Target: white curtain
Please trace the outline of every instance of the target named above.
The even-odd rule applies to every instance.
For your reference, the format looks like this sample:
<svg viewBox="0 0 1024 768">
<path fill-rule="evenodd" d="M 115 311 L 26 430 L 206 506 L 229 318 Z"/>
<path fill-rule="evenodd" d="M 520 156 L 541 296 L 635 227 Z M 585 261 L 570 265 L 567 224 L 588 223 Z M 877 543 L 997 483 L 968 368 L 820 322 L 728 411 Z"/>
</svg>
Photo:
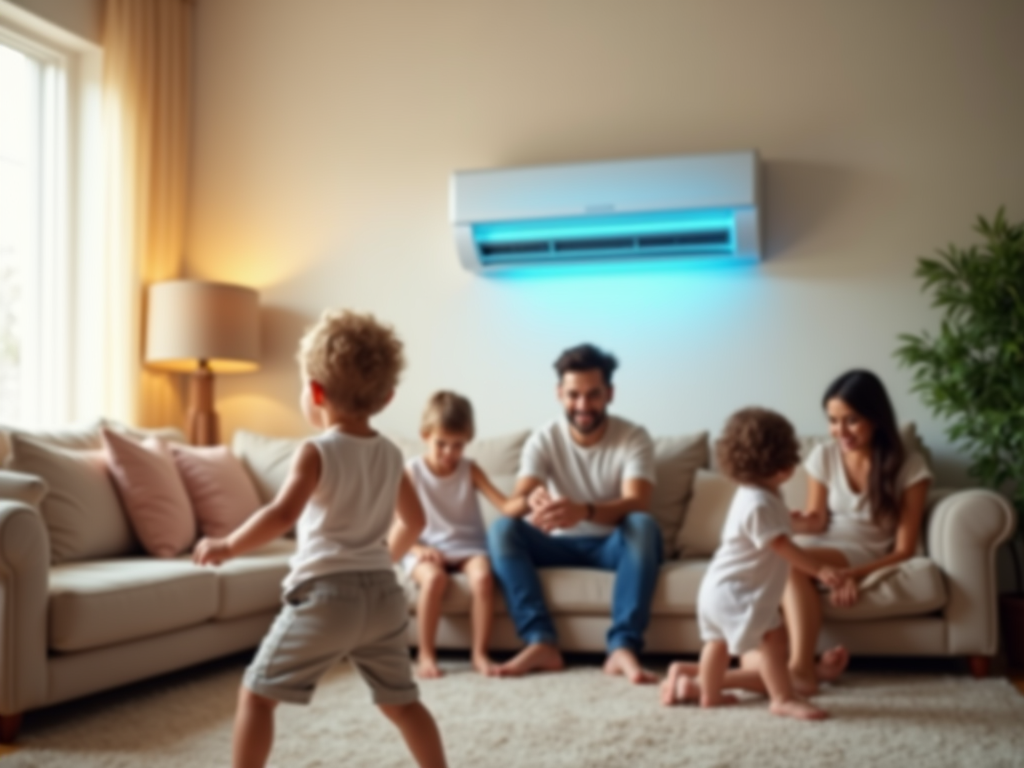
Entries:
<svg viewBox="0 0 1024 768">
<path fill-rule="evenodd" d="M 108 299 L 105 309 L 107 380 L 105 410 L 108 415 L 144 426 L 182 425 L 181 382 L 173 375 L 145 370 L 141 361 L 146 287 L 153 282 L 179 277 L 182 273 L 188 179 L 191 86 L 191 47 L 193 8 L 191 0 L 106 0 L 104 24 L 104 122 L 107 175 L 107 250 Z"/>
</svg>

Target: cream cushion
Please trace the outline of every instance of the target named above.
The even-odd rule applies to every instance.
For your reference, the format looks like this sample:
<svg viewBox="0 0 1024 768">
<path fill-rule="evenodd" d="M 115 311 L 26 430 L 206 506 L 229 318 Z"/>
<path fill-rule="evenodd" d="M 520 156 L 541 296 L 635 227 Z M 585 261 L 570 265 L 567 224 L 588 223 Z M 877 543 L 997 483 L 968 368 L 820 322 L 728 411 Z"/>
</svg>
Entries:
<svg viewBox="0 0 1024 768">
<path fill-rule="evenodd" d="M 170 448 L 176 466 L 186 490 L 201 534 L 212 537 L 223 537 L 231 533 L 261 506 L 261 500 L 249 475 L 241 463 L 225 446 L 195 447 L 171 444 Z"/>
<path fill-rule="evenodd" d="M 303 440 L 296 438 L 274 438 L 243 430 L 236 430 L 232 440 L 232 452 L 240 460 L 254 482 L 262 503 L 267 503 L 274 498 L 286 479 L 290 468 L 293 455 Z"/>
<path fill-rule="evenodd" d="M 279 608 L 281 604 L 281 585 L 289 570 L 289 560 L 295 549 L 295 541 L 286 539 L 279 539 L 263 547 L 228 561 L 211 570 L 217 576 L 218 606 L 215 616 L 216 620 L 225 620 L 252 615 Z"/>
<path fill-rule="evenodd" d="M 108 474 L 106 460 L 102 450 L 69 450 L 46 445 L 20 433 L 10 433 L 12 453 L 7 466 L 14 471 L 37 476 L 46 484 L 48 491 L 42 499 L 40 508 L 50 539 L 51 561 L 55 563 L 122 555 L 137 551 L 137 545 Z"/>
<path fill-rule="evenodd" d="M 201 569 L 184 559 L 172 560 L 137 557 L 62 564 L 50 570 L 48 620 L 50 649 L 64 652 L 81 650 L 124 642 L 198 624 L 213 617 L 217 608 L 218 593 L 215 573 L 210 569 Z"/>
<path fill-rule="evenodd" d="M 721 542 L 721 533 L 733 496 L 738 485 L 723 474 L 702 469 L 697 471 L 693 485 L 693 492 L 686 517 L 677 539 L 677 548 L 682 557 L 708 557 L 712 555 Z"/>
<path fill-rule="evenodd" d="M 652 497 L 650 512 L 658 524 L 662 534 L 664 555 L 668 559 L 678 552 L 677 539 L 686 516 L 695 476 L 698 470 L 708 466 L 709 457 L 708 432 L 701 432 L 693 435 L 677 437 L 659 437 L 654 440 L 655 475 L 656 479 Z"/>
<path fill-rule="evenodd" d="M 97 450 L 102 447 L 100 430 L 104 422 L 100 420 L 78 426 L 48 430 L 26 430 L 14 427 L 0 425 L 0 466 L 5 466 L 10 457 L 12 449 L 11 442 L 12 435 L 16 434 L 29 437 L 38 443 L 49 446 L 73 450 Z"/>
<path fill-rule="evenodd" d="M 197 538 L 197 527 L 188 495 L 166 443 L 158 438 L 147 438 L 140 443 L 105 428 L 102 432 L 108 464 L 133 529 L 147 553 L 162 558 L 173 557 L 190 548 Z"/>
</svg>

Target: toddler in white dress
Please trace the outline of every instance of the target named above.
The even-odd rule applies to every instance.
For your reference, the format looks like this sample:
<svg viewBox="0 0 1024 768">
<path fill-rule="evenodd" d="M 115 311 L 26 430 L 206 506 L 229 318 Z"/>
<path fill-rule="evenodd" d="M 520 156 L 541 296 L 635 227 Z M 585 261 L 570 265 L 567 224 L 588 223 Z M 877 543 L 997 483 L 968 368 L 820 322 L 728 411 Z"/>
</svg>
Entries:
<svg viewBox="0 0 1024 768">
<path fill-rule="evenodd" d="M 790 514 L 779 493 L 779 487 L 791 476 L 800 458 L 792 425 L 779 414 L 760 408 L 747 408 L 732 415 L 715 447 L 721 470 L 741 484 L 732 501 L 722 533 L 722 541 L 706 571 L 698 595 L 698 619 L 703 645 L 699 665 L 678 662 L 671 665 L 661 693 L 665 705 L 693 701 L 707 708 L 735 702 L 735 698 L 722 693 L 723 687 L 744 688 L 769 694 L 772 714 L 803 719 L 822 719 L 828 714 L 799 697 L 793 690 L 786 661 L 786 639 L 779 606 L 791 567 L 801 569 L 829 585 L 841 579 L 839 572 L 802 551 L 790 540 Z M 728 670 L 730 658 L 755 649 L 761 649 L 764 660 L 760 670 Z"/>
</svg>

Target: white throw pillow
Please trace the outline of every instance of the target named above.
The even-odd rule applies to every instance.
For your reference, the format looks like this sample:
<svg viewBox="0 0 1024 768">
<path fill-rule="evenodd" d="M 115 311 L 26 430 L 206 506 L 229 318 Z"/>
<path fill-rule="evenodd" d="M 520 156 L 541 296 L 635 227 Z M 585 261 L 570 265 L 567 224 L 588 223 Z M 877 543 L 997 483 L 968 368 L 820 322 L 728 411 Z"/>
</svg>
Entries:
<svg viewBox="0 0 1024 768">
<path fill-rule="evenodd" d="M 253 480 L 263 504 L 270 502 L 277 494 L 287 477 L 294 453 L 302 442 L 302 438 L 278 438 L 266 436 L 244 430 L 236 430 L 232 442 L 232 452 L 243 464 Z"/>
<path fill-rule="evenodd" d="M 676 545 L 682 557 L 710 557 L 720 544 L 722 531 L 730 505 L 738 484 L 723 474 L 702 469 L 697 472 L 693 485 L 693 490 L 685 520 L 679 532 Z"/>
<path fill-rule="evenodd" d="M 117 556 L 137 552 L 138 546 L 121 506 L 107 469 L 106 459 L 103 450 L 74 451 L 50 446 L 18 433 L 10 435 L 12 454 L 8 463 L 10 469 L 39 477 L 47 484 L 48 491 L 41 503 L 40 509 L 49 533 L 52 563 Z"/>
<path fill-rule="evenodd" d="M 688 504 L 693 490 L 694 478 L 698 471 L 708 466 L 709 457 L 708 432 L 701 432 L 693 435 L 655 438 L 654 443 L 656 481 L 653 493 L 650 512 L 658 524 L 662 534 L 664 555 L 668 559 L 678 553 L 677 539 L 688 513 Z"/>
<path fill-rule="evenodd" d="M 10 439 L 13 434 L 17 434 L 28 437 L 38 443 L 55 447 L 73 450 L 97 450 L 103 447 L 100 434 L 102 426 L 102 420 L 97 420 L 91 423 L 59 429 L 43 430 L 26 430 L 14 427 L 8 427 L 0 425 L 0 467 L 5 466 L 9 460 L 11 451 Z"/>
</svg>

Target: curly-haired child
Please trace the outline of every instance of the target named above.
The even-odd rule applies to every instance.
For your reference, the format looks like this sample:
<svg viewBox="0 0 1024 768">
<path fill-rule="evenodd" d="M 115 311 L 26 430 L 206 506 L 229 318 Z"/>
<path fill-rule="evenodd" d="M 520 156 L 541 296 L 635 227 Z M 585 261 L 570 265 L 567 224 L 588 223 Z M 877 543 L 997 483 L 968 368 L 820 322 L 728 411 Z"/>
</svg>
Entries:
<svg viewBox="0 0 1024 768">
<path fill-rule="evenodd" d="M 295 453 L 289 475 L 276 498 L 224 539 L 201 539 L 192 555 L 196 563 L 216 565 L 270 541 L 297 525 L 297 548 L 283 586 L 284 605 L 247 671 L 239 694 L 234 733 L 233 766 L 263 766 L 272 748 L 274 712 L 279 702 L 309 703 L 319 678 L 339 660 L 347 656 L 372 690 L 374 702 L 398 728 L 419 766 L 445 766 L 443 743 L 432 715 L 421 703 L 412 674 L 406 639 L 407 604 L 391 568 L 392 554 L 384 542 L 394 515 L 416 534 L 424 527 L 424 514 L 411 483 L 405 478 L 400 450 L 370 427 L 370 419 L 391 401 L 404 361 L 400 339 L 369 315 L 327 311 L 301 341 L 298 359 L 302 375 L 301 408 L 310 424 L 324 431 L 302 443 Z"/>
<path fill-rule="evenodd" d="M 716 445 L 716 454 L 723 473 L 739 483 L 722 530 L 722 541 L 707 569 L 698 594 L 698 617 L 701 637 L 704 642 L 698 666 L 681 662 L 672 664 L 661 691 L 662 703 L 698 702 L 705 708 L 736 702 L 736 698 L 722 692 L 724 686 L 767 692 L 772 714 L 803 719 L 823 719 L 828 714 L 794 693 L 786 660 L 786 637 L 779 606 L 791 566 L 807 573 L 828 585 L 841 581 L 839 572 L 800 549 L 790 540 L 790 514 L 778 490 L 790 478 L 800 458 L 792 424 L 775 412 L 759 408 L 746 408 L 732 415 Z M 754 649 L 760 649 L 764 660 L 759 670 L 728 670 L 730 658 Z"/>
</svg>

